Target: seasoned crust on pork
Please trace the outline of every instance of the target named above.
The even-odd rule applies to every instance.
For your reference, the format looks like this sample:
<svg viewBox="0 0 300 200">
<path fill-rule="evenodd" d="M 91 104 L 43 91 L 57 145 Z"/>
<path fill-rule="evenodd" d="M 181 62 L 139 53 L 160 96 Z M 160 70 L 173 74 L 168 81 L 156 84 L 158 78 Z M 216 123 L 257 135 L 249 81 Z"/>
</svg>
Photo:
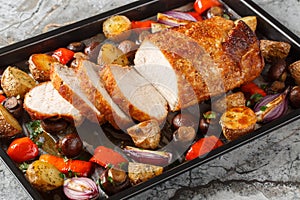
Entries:
<svg viewBox="0 0 300 200">
<path fill-rule="evenodd" d="M 197 22 L 193 22 L 186 25 L 162 31 L 151 35 L 145 39 L 138 50 L 134 61 L 136 70 L 155 86 L 167 100 L 172 111 L 178 110 L 208 99 L 212 96 L 218 95 L 235 88 L 246 82 L 253 80 L 260 74 L 264 66 L 264 62 L 260 53 L 259 42 L 254 33 L 242 20 L 235 27 L 233 21 L 219 17 L 215 17 L 210 19 Z"/>
<path fill-rule="evenodd" d="M 54 63 L 51 68 L 50 78 L 52 83 L 54 87 L 64 99 L 65 99 L 81 112 L 81 114 L 91 121 L 102 124 L 106 121 L 103 114 L 102 115 L 93 104 L 89 100 L 84 92 L 80 87 L 80 83 L 78 78 L 77 78 L 75 70 L 73 69 L 58 63 Z"/>
<path fill-rule="evenodd" d="M 76 73 L 80 81 L 80 86 L 83 90 L 89 99 L 95 106 L 104 116 L 107 121 L 115 128 L 118 129 L 122 128 L 126 128 L 133 124 L 133 122 L 130 117 L 129 117 L 119 108 L 117 104 L 114 103 L 107 91 L 106 91 L 98 73 L 100 67 L 90 61 L 84 60 L 79 60 L 79 61 Z"/>
</svg>

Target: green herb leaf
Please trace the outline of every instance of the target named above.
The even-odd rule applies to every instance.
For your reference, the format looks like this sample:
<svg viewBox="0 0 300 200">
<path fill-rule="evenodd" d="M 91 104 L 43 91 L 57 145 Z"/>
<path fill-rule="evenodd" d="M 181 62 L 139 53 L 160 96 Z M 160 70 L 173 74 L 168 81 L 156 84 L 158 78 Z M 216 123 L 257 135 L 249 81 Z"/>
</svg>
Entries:
<svg viewBox="0 0 300 200">
<path fill-rule="evenodd" d="M 260 109 L 262 111 L 264 111 L 269 107 L 265 106 L 261 106 Z"/>
<path fill-rule="evenodd" d="M 43 144 L 43 142 L 37 141 L 36 144 L 39 148 L 42 148 Z"/>
<path fill-rule="evenodd" d="M 254 94 L 249 98 L 255 102 L 257 102 L 264 97 L 260 94 L 256 93 Z"/>
<path fill-rule="evenodd" d="M 64 179 L 66 179 L 66 175 L 62 173 L 60 173 L 59 176 Z"/>
<path fill-rule="evenodd" d="M 215 119 L 216 117 L 216 113 L 212 111 L 211 112 L 207 112 L 203 114 L 204 118 L 207 119 Z"/>
<path fill-rule="evenodd" d="M 113 183 L 114 181 L 112 177 L 108 176 L 107 179 L 110 183 Z"/>
<path fill-rule="evenodd" d="M 29 166 L 29 164 L 25 162 L 24 161 L 21 165 L 20 163 L 19 169 L 24 173 L 25 173 Z"/>
<path fill-rule="evenodd" d="M 32 121 L 25 124 L 26 127 L 29 133 L 30 137 L 30 139 L 34 140 L 37 136 L 43 132 L 43 129 L 42 129 L 40 120 L 34 120 L 36 121 Z"/>
</svg>

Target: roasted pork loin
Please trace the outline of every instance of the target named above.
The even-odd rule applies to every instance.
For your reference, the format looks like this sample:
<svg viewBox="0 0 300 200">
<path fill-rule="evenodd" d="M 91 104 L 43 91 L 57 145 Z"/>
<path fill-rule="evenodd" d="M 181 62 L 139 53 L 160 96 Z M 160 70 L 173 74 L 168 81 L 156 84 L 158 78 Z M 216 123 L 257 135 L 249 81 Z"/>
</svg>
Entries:
<svg viewBox="0 0 300 200">
<path fill-rule="evenodd" d="M 80 85 L 86 95 L 99 111 L 103 114 L 106 119 L 114 128 L 119 129 L 125 129 L 132 125 L 133 123 L 132 119 L 125 114 L 112 99 L 108 93 L 105 89 L 103 84 L 100 79 L 98 71 L 100 67 L 97 65 L 87 60 L 79 60 L 76 73 L 81 84 Z"/>
<path fill-rule="evenodd" d="M 52 83 L 54 87 L 64 99 L 65 99 L 81 112 L 81 114 L 93 122 L 98 122 L 101 124 L 106 121 L 103 114 L 100 112 L 88 98 L 83 90 L 80 86 L 80 81 L 78 78 L 74 69 L 58 63 L 54 63 L 51 68 L 50 78 Z"/>
<path fill-rule="evenodd" d="M 169 104 L 170 110 L 175 111 L 208 99 L 213 96 L 222 94 L 256 78 L 261 72 L 264 66 L 264 62 L 259 49 L 259 41 L 254 33 L 245 23 L 241 21 L 235 26 L 233 21 L 218 17 L 209 19 L 198 22 L 193 22 L 186 25 L 162 31 L 148 36 L 142 43 L 135 56 L 135 69 L 144 77 L 155 86 L 160 93 L 165 97 Z"/>
<path fill-rule="evenodd" d="M 41 119 L 41 120 L 54 117 L 64 118 L 70 121 L 74 121 L 75 124 L 79 124 L 83 121 L 83 117 L 79 111 L 71 104 L 62 97 L 53 86 L 49 80 L 48 82 L 44 82 L 31 89 L 25 96 L 23 105 L 25 109 L 33 119 Z"/>
<path fill-rule="evenodd" d="M 138 121 L 143 121 L 151 119 L 156 119 L 160 124 L 164 121 L 168 113 L 167 104 L 166 100 L 162 97 L 156 89 L 145 79 L 136 72 L 133 68 L 129 67 L 125 67 L 117 65 L 107 65 L 99 73 L 105 87 L 108 92 L 116 104 L 118 104 L 123 111 Z"/>
</svg>

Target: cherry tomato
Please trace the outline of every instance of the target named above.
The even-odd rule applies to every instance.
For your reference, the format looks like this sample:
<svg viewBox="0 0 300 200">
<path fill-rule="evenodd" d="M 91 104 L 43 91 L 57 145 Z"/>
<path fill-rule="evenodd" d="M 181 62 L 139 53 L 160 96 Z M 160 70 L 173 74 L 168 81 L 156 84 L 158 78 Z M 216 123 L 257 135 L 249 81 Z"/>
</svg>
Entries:
<svg viewBox="0 0 300 200">
<path fill-rule="evenodd" d="M 12 160 L 18 163 L 21 163 L 32 159 L 38 156 L 39 152 L 38 147 L 31 139 L 27 137 L 22 137 L 24 138 L 19 138 L 14 140 L 9 146 L 7 150 L 7 153 Z"/>
<path fill-rule="evenodd" d="M 108 165 L 111 165 L 116 166 L 119 164 L 126 162 L 128 162 L 122 155 L 115 151 L 111 149 L 104 146 L 98 146 L 94 151 L 94 156 L 89 160 L 92 162 L 94 162 L 104 167 L 108 167 Z"/>
<path fill-rule="evenodd" d="M 72 58 L 73 60 L 74 52 L 66 48 L 60 48 L 56 50 L 55 50 L 53 54 L 52 53 L 52 57 L 56 58 L 59 62 L 63 64 L 67 64 Z"/>
<path fill-rule="evenodd" d="M 132 28 L 135 32 L 139 34 L 140 33 L 143 31 L 149 30 L 151 28 L 151 24 L 155 21 L 149 20 L 145 20 L 147 21 L 133 21 L 131 22 Z"/>
<path fill-rule="evenodd" d="M 213 136 L 210 136 L 203 138 L 200 139 L 191 146 L 186 155 L 186 160 L 192 160 L 200 156 L 210 152 L 212 150 L 223 145 L 223 142 L 217 138 L 218 137 L 211 135 Z"/>
<path fill-rule="evenodd" d="M 197 13 L 202 14 L 207 10 L 212 7 L 215 6 L 221 6 L 222 4 L 217 0 L 196 0 L 194 4 L 194 8 Z"/>
</svg>

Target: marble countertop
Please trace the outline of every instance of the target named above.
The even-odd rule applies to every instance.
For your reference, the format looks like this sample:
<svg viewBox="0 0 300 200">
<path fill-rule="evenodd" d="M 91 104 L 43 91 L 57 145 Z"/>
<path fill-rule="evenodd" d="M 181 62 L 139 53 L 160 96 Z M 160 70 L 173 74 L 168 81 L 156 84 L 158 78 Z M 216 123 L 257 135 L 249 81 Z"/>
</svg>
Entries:
<svg viewBox="0 0 300 200">
<path fill-rule="evenodd" d="M 212 161 L 156 186 L 136 196 L 131 199 L 202 199 L 215 200 L 219 199 L 226 200 L 248 200 L 252 199 L 259 200 L 275 200 L 300 199 L 300 120 L 297 120 L 255 141 L 250 143 Z M 1 0 L 0 15 L 0 47 L 4 46 L 88 17 L 117 7 L 134 1 L 132 0 L 85 0 L 84 2 L 77 0 L 58 0 L 54 1 L 36 0 L 27 1 L 23 0 L 6 1 Z M 293 32 L 300 37 L 300 4 L 299 0 L 253 0 L 259 5 L 286 26 Z M 6 200 L 17 199 L 31 199 L 30 197 L 0 159 L 0 199 Z"/>
</svg>

